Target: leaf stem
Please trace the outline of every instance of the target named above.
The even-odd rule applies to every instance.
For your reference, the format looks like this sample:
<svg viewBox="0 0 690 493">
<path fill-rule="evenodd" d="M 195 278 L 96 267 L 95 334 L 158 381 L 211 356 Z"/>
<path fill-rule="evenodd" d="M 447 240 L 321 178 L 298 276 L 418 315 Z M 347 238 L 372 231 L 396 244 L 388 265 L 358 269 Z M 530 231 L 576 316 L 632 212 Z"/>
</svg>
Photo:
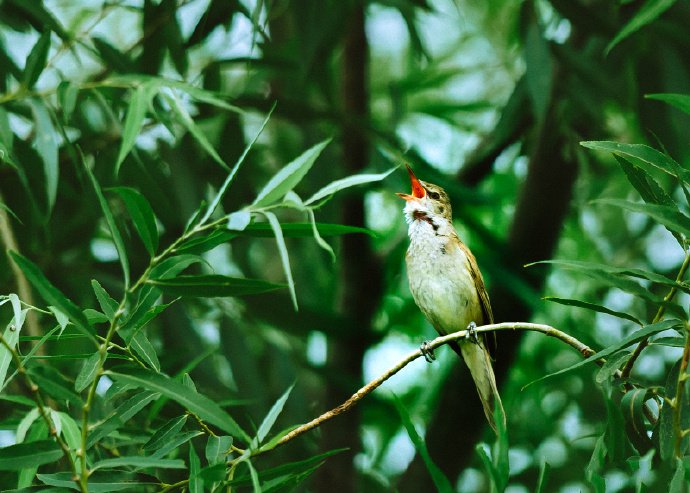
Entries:
<svg viewBox="0 0 690 493">
<path fill-rule="evenodd" d="M 72 479 L 82 493 L 88 493 L 88 489 L 79 481 L 79 475 L 76 464 L 73 458 L 68 445 L 57 432 L 56 427 L 48 413 L 38 386 L 34 383 L 29 375 L 26 371 L 18 354 L 7 342 L 0 333 L 0 343 L 8 350 L 17 369 L 18 374 L 22 376 L 26 385 L 28 388 L 41 416 L 46 423 L 50 434 L 57 442 L 69 464 L 72 472 Z M 83 456 L 80 462 L 85 463 Z"/>
<path fill-rule="evenodd" d="M 683 408 L 683 402 L 685 386 L 685 382 L 688 377 L 687 372 L 688 364 L 690 361 L 690 324 L 686 323 L 684 327 L 685 329 L 685 340 L 684 349 L 679 369 L 675 395 L 672 400 L 673 418 L 673 427 L 675 438 L 675 456 L 680 459 L 683 459 L 682 447 L 682 443 L 685 436 L 681 421 Z"/>
<path fill-rule="evenodd" d="M 636 361 L 639 357 L 644 349 L 649 345 L 649 338 L 645 338 L 639 342 L 635 349 L 631 354 L 626 363 L 621 371 L 621 377 L 626 380 L 630 375 Z M 666 306 L 675 296 L 678 290 L 676 286 L 672 286 L 667 294 L 664 298 L 663 303 L 660 305 L 654 318 L 652 324 L 660 321 L 663 317 L 666 310 Z M 680 283 L 683 279 L 687 270 L 690 265 L 690 251 L 686 250 L 685 258 L 680 268 L 675 282 Z"/>
</svg>

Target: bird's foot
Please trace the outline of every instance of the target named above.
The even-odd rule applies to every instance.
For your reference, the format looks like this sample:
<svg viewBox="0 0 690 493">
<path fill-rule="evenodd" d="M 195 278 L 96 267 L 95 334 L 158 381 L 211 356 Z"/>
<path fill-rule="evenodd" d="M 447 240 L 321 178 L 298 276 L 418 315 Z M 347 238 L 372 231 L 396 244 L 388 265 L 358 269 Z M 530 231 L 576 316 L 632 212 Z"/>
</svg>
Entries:
<svg viewBox="0 0 690 493">
<path fill-rule="evenodd" d="M 473 320 L 467 327 L 467 333 L 465 337 L 467 339 L 474 343 L 479 345 L 480 343 L 477 333 L 476 328 L 476 324 Z"/>
<path fill-rule="evenodd" d="M 423 341 L 420 347 L 420 350 L 425 359 L 428 363 L 432 363 L 436 358 L 433 351 L 433 348 L 431 348 L 429 341 Z"/>
</svg>

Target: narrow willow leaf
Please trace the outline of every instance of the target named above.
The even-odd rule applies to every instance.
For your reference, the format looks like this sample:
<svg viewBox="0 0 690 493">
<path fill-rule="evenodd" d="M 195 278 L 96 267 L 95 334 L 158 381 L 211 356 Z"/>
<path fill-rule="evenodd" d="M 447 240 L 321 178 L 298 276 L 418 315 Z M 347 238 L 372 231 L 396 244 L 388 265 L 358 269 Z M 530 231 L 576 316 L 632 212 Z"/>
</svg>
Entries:
<svg viewBox="0 0 690 493">
<path fill-rule="evenodd" d="M 607 151 L 617 155 L 630 157 L 648 164 L 673 176 L 677 176 L 686 182 L 690 182 L 690 171 L 684 169 L 671 157 L 649 146 L 641 144 L 630 144 L 607 141 L 584 141 L 579 144 L 591 149 Z"/>
<path fill-rule="evenodd" d="M 526 264 L 525 267 L 541 264 L 550 264 L 569 269 L 581 272 L 594 271 L 604 275 L 624 275 L 648 280 L 654 283 L 676 288 L 683 291 L 690 293 L 690 286 L 685 283 L 680 283 L 674 280 L 653 272 L 635 268 L 619 267 L 607 264 L 601 264 L 592 262 L 568 260 L 545 260 Z"/>
<path fill-rule="evenodd" d="M 629 391 L 622 397 L 620 405 L 625 422 L 626 433 L 631 443 L 636 449 L 640 455 L 643 455 L 653 448 L 653 444 L 649 436 L 645 424 L 645 419 L 643 410 L 645 402 L 652 397 L 650 389 L 636 388 Z"/>
<path fill-rule="evenodd" d="M 177 402 L 200 418 L 214 425 L 233 436 L 249 442 L 249 437 L 237 424 L 232 417 L 225 412 L 220 406 L 205 396 L 192 391 L 182 384 L 163 375 L 142 369 L 127 369 L 123 368 L 116 371 L 107 371 L 108 375 L 115 380 L 131 384 L 157 392 Z"/>
<path fill-rule="evenodd" d="M 26 443 L 21 443 L 0 448 L 0 470 L 8 471 L 10 470 L 14 471 L 54 462 L 62 457 L 62 452 L 57 443 L 53 440 L 42 440 Z"/>
<path fill-rule="evenodd" d="M 155 217 L 152 209 L 147 199 L 141 193 L 134 189 L 129 187 L 116 187 L 109 189 L 116 192 L 122 199 L 134 224 L 136 230 L 148 252 L 151 257 L 155 256 L 156 251 L 158 248 L 159 240 Z"/>
<path fill-rule="evenodd" d="M 15 438 L 17 443 L 23 443 L 31 426 L 40 416 L 40 412 L 38 408 L 34 407 L 24 416 L 18 424 L 16 429 Z"/>
<path fill-rule="evenodd" d="M 144 332 L 140 330 L 133 336 L 130 342 L 130 346 L 142 359 L 146 364 L 148 366 L 158 372 L 160 371 L 160 364 L 155 350 L 153 346 L 146 336 Z"/>
<path fill-rule="evenodd" d="M 647 0 L 633 17 L 616 35 L 612 41 L 606 46 L 605 53 L 607 54 L 617 45 L 623 40 L 655 20 L 668 9 L 675 4 L 677 0 Z"/>
<path fill-rule="evenodd" d="M 57 93 L 59 104 L 61 111 L 62 121 L 65 123 L 69 122 L 76 106 L 79 91 L 79 87 L 74 83 L 70 81 L 62 81 L 58 86 Z"/>
<path fill-rule="evenodd" d="M 175 93 L 173 91 L 160 93 L 168 103 L 171 109 L 176 115 L 179 122 L 184 126 L 207 153 L 211 156 L 213 160 L 226 170 L 230 170 L 228 166 L 217 152 L 204 133 L 196 124 L 183 105 Z"/>
<path fill-rule="evenodd" d="M 668 103 L 686 113 L 690 115 L 690 96 L 685 94 L 667 94 L 649 94 L 644 96 L 649 99 L 659 100 Z"/>
<path fill-rule="evenodd" d="M 255 279 L 238 278 L 219 275 L 184 275 L 169 279 L 150 279 L 148 283 L 159 288 L 166 293 L 178 296 L 205 297 L 226 297 L 250 295 L 268 292 L 284 288 L 285 285 L 276 284 L 261 280 Z"/>
<path fill-rule="evenodd" d="M 201 468 L 200 460 L 198 456 L 195 451 L 193 446 L 189 446 L 189 493 L 204 493 L 204 483 L 203 479 L 198 476 L 199 472 Z"/>
<path fill-rule="evenodd" d="M 81 432 L 79 427 L 73 418 L 64 412 L 57 412 L 53 411 L 54 421 L 60 422 L 62 430 L 61 434 L 65 440 L 70 449 L 70 452 L 78 467 L 80 463 L 80 458 L 77 457 L 76 452 L 81 447 Z"/>
<path fill-rule="evenodd" d="M 213 465 L 219 463 L 224 463 L 227 455 L 233 442 L 233 438 L 230 436 L 214 436 L 210 435 L 205 448 L 205 456 L 209 465 Z"/>
<path fill-rule="evenodd" d="M 436 488 L 439 493 L 452 493 L 454 490 L 449 480 L 440 469 L 433 461 L 427 449 L 426 444 L 422 438 L 418 433 L 411 419 L 409 413 L 400 400 L 396 397 L 394 401 L 400 417 L 410 439 L 414 445 L 416 450 L 420 455 L 429 473 Z M 489 463 L 492 468 L 494 467 L 489 458 Z"/>
<path fill-rule="evenodd" d="M 206 223 L 218 206 L 228 189 L 241 165 L 258 138 L 263 131 L 277 105 L 274 104 L 264 120 L 257 133 L 245 148 L 243 152 L 235 164 L 224 182 L 209 206 L 206 212 L 202 217 L 198 224 L 202 225 Z"/>
<path fill-rule="evenodd" d="M 182 254 L 167 258 L 152 269 L 150 275 L 151 278 L 160 279 L 165 279 L 175 277 L 191 265 L 205 261 L 197 255 L 187 254 Z"/>
<path fill-rule="evenodd" d="M 491 490 L 494 491 L 502 491 L 498 487 L 499 481 L 498 477 L 498 472 L 495 467 L 490 457 L 484 447 L 484 444 L 479 443 L 475 447 L 475 451 L 479 457 L 482 463 L 492 485 Z"/>
<path fill-rule="evenodd" d="M 266 211 L 264 214 L 273 230 L 280 256 L 283 269 L 287 279 L 288 287 L 295 311 L 298 311 L 298 306 L 295 287 L 290 265 L 288 251 L 285 242 L 280 224 L 274 213 Z"/>
<path fill-rule="evenodd" d="M 630 211 L 644 214 L 675 232 L 685 235 L 686 237 L 690 237 L 690 217 L 680 212 L 677 208 L 664 205 L 649 204 L 645 204 L 616 199 L 600 199 L 593 202 L 608 205 L 612 205 Z"/>
<path fill-rule="evenodd" d="M 668 493 L 687 493 L 688 489 L 688 482 L 686 479 L 686 474 L 684 461 L 676 456 L 675 461 L 675 470 L 669 486 Z"/>
<path fill-rule="evenodd" d="M 158 482 L 147 482 L 138 480 L 135 474 L 117 471 L 101 471 L 99 470 L 90 475 L 87 484 L 87 491 L 90 493 L 108 493 L 117 491 L 132 492 L 147 491 L 151 489 L 155 486 L 159 486 Z M 61 493 L 66 489 L 74 490 L 76 487 L 72 473 L 64 472 L 63 473 L 45 474 L 38 474 L 37 478 L 46 485 L 58 487 Z"/>
<path fill-rule="evenodd" d="M 154 452 L 165 444 L 174 436 L 176 436 L 185 424 L 188 417 L 187 415 L 182 415 L 171 419 L 158 429 L 143 446 L 143 450 L 148 453 Z"/>
<path fill-rule="evenodd" d="M 281 199 L 287 192 L 292 190 L 303 178 L 311 168 L 315 161 L 327 145 L 330 143 L 331 139 L 327 139 L 309 149 L 288 164 L 272 177 L 259 193 L 251 207 L 256 209 L 270 205 Z"/>
<path fill-rule="evenodd" d="M 149 84 L 141 84 L 132 92 L 122 133 L 122 142 L 115 165 L 115 174 L 118 175 L 122 163 L 134 146 L 135 142 L 141 131 L 147 110 L 156 91 L 155 87 Z"/>
<path fill-rule="evenodd" d="M 554 302 L 559 304 L 584 308 L 593 311 L 606 314 L 634 322 L 638 325 L 642 326 L 643 324 L 640 320 L 630 314 L 613 310 L 598 304 L 572 299 L 569 299 L 547 296 L 542 299 L 547 301 Z"/>
<path fill-rule="evenodd" d="M 93 329 L 89 324 L 86 318 L 79 308 L 52 284 L 35 264 L 17 252 L 11 251 L 9 253 L 13 260 L 20 268 L 34 287 L 47 302 L 49 304 L 57 307 L 69 316 L 70 320 L 82 333 L 86 335 L 95 342 L 94 333 Z"/>
<path fill-rule="evenodd" d="M 62 334 L 69 322 L 69 317 L 63 312 L 55 306 L 49 306 L 48 308 L 54 315 L 57 322 L 61 329 L 59 334 L 62 335 Z M 84 310 L 84 314 L 89 322 L 90 326 L 92 323 Z"/>
<path fill-rule="evenodd" d="M 26 63 L 22 77 L 22 84 L 26 89 L 31 89 L 37 81 L 46 66 L 48 54 L 50 47 L 51 30 L 45 29 L 27 57 Z"/>
<path fill-rule="evenodd" d="M 178 451 L 179 447 L 198 436 L 203 435 L 203 432 L 199 431 L 191 431 L 185 432 L 173 436 L 150 456 L 156 458 L 161 458 L 173 451 Z"/>
<path fill-rule="evenodd" d="M 652 335 L 682 325 L 682 321 L 675 319 L 669 319 L 654 324 L 648 325 L 632 333 L 617 343 L 613 344 L 602 350 L 566 368 L 544 376 L 531 382 L 523 388 L 543 380 L 572 371 L 585 365 L 615 353 Z"/>
<path fill-rule="evenodd" d="M 263 443 L 263 442 L 275 423 L 276 420 L 282 411 L 285 404 L 294 386 L 294 384 L 285 391 L 285 392 L 274 404 L 260 425 L 256 435 L 257 445 Z"/>
<path fill-rule="evenodd" d="M 313 237 L 317 244 L 329 254 L 333 263 L 337 262 L 335 253 L 330 245 L 323 239 L 318 230 L 316 223 L 315 215 L 313 209 L 307 209 L 307 212 L 312 228 Z"/>
<path fill-rule="evenodd" d="M 612 378 L 622 365 L 627 361 L 630 356 L 630 352 L 622 351 L 609 357 L 596 374 L 595 380 L 597 383 L 602 384 Z"/>
<path fill-rule="evenodd" d="M 304 202 L 307 206 L 328 198 L 339 191 L 358 185 L 380 181 L 384 179 L 400 166 L 396 166 L 385 172 L 376 174 L 362 174 L 350 176 L 333 182 L 327 185 L 318 191 Z"/>
<path fill-rule="evenodd" d="M 84 160 L 84 168 L 91 182 L 98 199 L 100 205 L 117 251 L 120 262 L 122 266 L 124 278 L 125 289 L 129 288 L 130 279 L 129 264 L 125 245 L 107 201 L 92 171 Z"/>
<path fill-rule="evenodd" d="M 226 227 L 228 230 L 232 230 L 241 231 L 245 229 L 251 222 L 251 212 L 248 210 L 240 210 L 229 215 L 227 220 Z"/>
<path fill-rule="evenodd" d="M 12 361 L 12 354 L 5 345 L 0 345 L 0 390 L 4 388 L 8 369 L 10 364 Z M 3 338 L 7 345 L 14 350 L 18 342 L 21 328 L 17 328 L 14 316 L 3 333 Z"/>
<path fill-rule="evenodd" d="M 143 391 L 132 396 L 117 407 L 106 420 L 100 423 L 91 430 L 88 436 L 87 445 L 87 450 L 98 443 L 102 438 L 107 436 L 121 427 L 134 416 L 152 401 L 158 398 L 160 394 L 148 391 Z M 138 388 L 144 387 L 134 384 Z"/>
<path fill-rule="evenodd" d="M 136 456 L 126 457 L 128 456 L 109 459 L 105 459 L 97 462 L 92 466 L 92 470 L 107 468 L 131 467 L 135 470 L 150 468 L 175 469 L 186 469 L 184 461 L 180 459 L 163 459 L 141 456 Z"/>
<path fill-rule="evenodd" d="M 92 278 L 91 284 L 95 294 L 100 307 L 102 311 L 111 322 L 114 318 L 119 305 L 105 290 L 98 281 Z"/>
<path fill-rule="evenodd" d="M 81 369 L 75 381 L 75 389 L 78 393 L 82 391 L 93 382 L 100 367 L 100 352 L 96 352 L 85 360 Z"/>
<path fill-rule="evenodd" d="M 545 493 L 546 489 L 545 490 L 547 483 L 550 470 L 550 464 L 544 460 L 541 464 L 540 469 L 537 485 L 535 489 L 535 493 Z"/>
<path fill-rule="evenodd" d="M 33 146 L 42 159 L 45 182 L 45 193 L 47 201 L 47 211 L 46 215 L 49 216 L 55 203 L 57 192 L 59 177 L 58 146 L 57 137 L 58 133 L 53 123 L 50 112 L 42 100 L 32 97 L 29 101 L 34 119 L 35 123 L 35 137 L 33 142 Z"/>
<path fill-rule="evenodd" d="M 376 233 L 369 229 L 354 226 L 326 223 L 316 223 L 319 234 L 324 237 L 358 233 L 375 237 Z M 281 225 L 284 237 L 309 237 L 313 236 L 313 231 L 311 222 L 306 222 L 302 223 L 286 223 Z M 259 237 L 273 237 L 274 233 L 272 228 L 269 223 L 260 222 L 251 224 L 240 233 L 242 236 Z"/>
</svg>

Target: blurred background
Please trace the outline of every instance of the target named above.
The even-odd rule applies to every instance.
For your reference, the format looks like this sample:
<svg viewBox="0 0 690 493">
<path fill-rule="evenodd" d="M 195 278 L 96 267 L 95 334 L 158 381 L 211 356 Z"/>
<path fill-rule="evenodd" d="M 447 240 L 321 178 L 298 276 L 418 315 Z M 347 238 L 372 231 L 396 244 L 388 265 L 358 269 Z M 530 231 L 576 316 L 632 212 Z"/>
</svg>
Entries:
<svg viewBox="0 0 690 493">
<path fill-rule="evenodd" d="M 683 165 L 690 159 L 687 115 L 644 96 L 650 93 L 687 92 L 690 87 L 690 6 L 687 2 L 611 0 L 337 0 L 78 0 L 4 0 L 0 5 L 0 130 L 4 161 L 0 163 L 0 204 L 11 225 L 13 247 L 37 263 L 51 280 L 81 306 L 96 306 L 89 280 L 95 277 L 112 293 L 122 293 L 117 255 L 88 182 L 64 144 L 66 137 L 79 144 L 104 188 L 118 183 L 138 188 L 153 205 L 165 243 L 179 236 L 191 214 L 227 176 L 197 135 L 164 105 L 154 103 L 117 179 L 114 174 L 128 108 L 145 76 L 159 77 L 214 91 L 232 108 L 179 96 L 197 129 L 225 162 L 234 163 L 275 101 L 277 109 L 222 204 L 227 212 L 243 207 L 281 166 L 326 137 L 334 138 L 296 192 L 309 195 L 334 179 L 410 162 L 419 178 L 442 186 L 451 194 L 458 233 L 475 253 L 487 283 L 497 320 L 549 323 L 597 349 L 622 338 L 635 324 L 612 316 L 543 301 L 545 295 L 590 301 L 649 321 L 655 313 L 645 300 L 573 271 L 524 264 L 553 257 L 645 268 L 674 278 L 684 254 L 668 231 L 641 216 L 590 203 L 600 197 L 637 198 L 614 159 L 579 146 L 582 140 L 613 140 L 662 146 Z M 317 221 L 367 227 L 373 233 L 327 238 L 337 253 L 335 262 L 310 238 L 287 239 L 300 308 L 296 313 L 286 292 L 239 299 L 192 300 L 171 307 L 147 329 L 165 371 L 171 374 L 194 362 L 193 378 L 201 390 L 229 404 L 234 417 L 251 428 L 291 383 L 296 385 L 278 424 L 282 427 L 304 422 L 341 402 L 435 333 L 411 300 L 403 263 L 408 238 L 397 192 L 409 191 L 408 175 L 401 169 L 380 183 L 339 194 L 317 212 Z M 487 491 L 488 485 L 474 446 L 494 441 L 467 371 L 456 356 L 442 348 L 434 365 L 417 360 L 352 410 L 262 460 L 270 464 L 340 448 L 300 489 L 316 492 L 432 491 L 429 475 L 403 427 L 392 398 L 397 395 L 408 410 L 435 463 L 463 493 Z M 494 363 L 508 418 L 511 468 L 510 493 L 533 492 L 542 462 L 551 464 L 548 492 L 592 492 L 583 472 L 608 419 L 604 394 L 591 366 L 523 388 L 535 379 L 576 362 L 581 356 L 561 343 L 538 334 L 500 333 Z M 274 240 L 241 237 L 204 255 L 214 272 L 283 282 L 284 276 Z M 642 354 L 635 377 L 652 382 L 661 380 L 681 349 L 654 346 Z M 633 472 L 624 462 L 604 465 L 607 492 L 631 491 L 649 472 L 642 458 Z M 48 39 L 47 65 L 36 81 L 21 80 L 39 40 Z M 122 213 L 133 272 L 143 271 L 149 259 Z M 0 256 L 0 293 L 17 291 L 10 263 Z M 68 359 L 54 363 L 67 375 L 77 372 Z M 286 212 L 280 221 L 305 221 L 302 213 Z M 47 353 L 64 351 L 56 341 Z"/>
</svg>

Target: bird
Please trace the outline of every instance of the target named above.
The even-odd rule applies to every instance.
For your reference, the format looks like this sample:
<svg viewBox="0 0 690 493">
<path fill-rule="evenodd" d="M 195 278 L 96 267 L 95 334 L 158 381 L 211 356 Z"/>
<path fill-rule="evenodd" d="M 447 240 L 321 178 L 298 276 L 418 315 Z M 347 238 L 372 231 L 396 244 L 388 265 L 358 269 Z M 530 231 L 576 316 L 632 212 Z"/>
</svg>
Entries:
<svg viewBox="0 0 690 493">
<path fill-rule="evenodd" d="M 493 323 L 493 315 L 488 294 L 474 255 L 460 239 L 453 225 L 451 202 L 443 187 L 417 179 L 410 166 L 406 165 L 412 185 L 411 194 L 397 193 L 405 202 L 403 210 L 408 227 L 409 245 L 405 259 L 410 290 L 417 306 L 439 334 L 444 335 L 466 329 L 469 336 L 463 340 L 451 341 L 450 346 L 462 358 L 469 369 L 479 395 L 487 420 L 495 433 L 497 426 L 494 414 L 495 405 L 503 409 L 498 391 L 490 357 L 484 337 L 477 337 L 476 326 Z M 433 359 L 424 343 L 421 350 L 429 362 Z M 501 411 L 502 420 L 505 430 L 505 413 Z"/>
</svg>

